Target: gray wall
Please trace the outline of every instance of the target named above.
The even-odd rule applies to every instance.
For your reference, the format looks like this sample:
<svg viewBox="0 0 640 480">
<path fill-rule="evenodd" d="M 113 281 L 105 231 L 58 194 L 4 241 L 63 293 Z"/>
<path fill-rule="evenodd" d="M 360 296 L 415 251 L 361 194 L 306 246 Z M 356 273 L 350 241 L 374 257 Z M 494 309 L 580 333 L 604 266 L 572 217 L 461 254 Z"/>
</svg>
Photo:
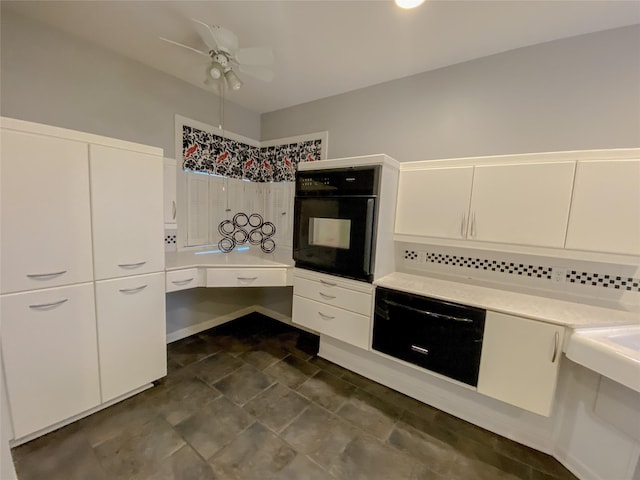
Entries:
<svg viewBox="0 0 640 480">
<path fill-rule="evenodd" d="M 113 137 L 163 148 L 167 157 L 174 157 L 174 113 L 218 127 L 219 97 L 160 72 L 59 31 L 2 9 L 1 21 L 0 82 L 0 115 Z M 260 118 L 258 114 L 228 101 L 225 105 L 225 129 L 258 140 L 260 133 Z"/>
<path fill-rule="evenodd" d="M 506 52 L 262 115 L 262 140 L 325 130 L 329 132 L 328 157 L 333 158 L 385 152 L 400 161 L 551 151 L 633 147 L 640 147 L 640 26 L 632 26 L 572 38 Z"/>
</svg>

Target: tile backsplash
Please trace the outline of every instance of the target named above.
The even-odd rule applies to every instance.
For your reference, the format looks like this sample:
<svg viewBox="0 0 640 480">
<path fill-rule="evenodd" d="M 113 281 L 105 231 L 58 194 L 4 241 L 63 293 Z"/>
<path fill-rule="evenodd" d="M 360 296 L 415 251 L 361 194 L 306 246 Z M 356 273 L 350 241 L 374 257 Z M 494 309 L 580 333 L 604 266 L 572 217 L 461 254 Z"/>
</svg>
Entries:
<svg viewBox="0 0 640 480">
<path fill-rule="evenodd" d="M 165 229 L 164 238 L 165 252 L 170 251 L 177 251 L 177 229 Z"/>
<path fill-rule="evenodd" d="M 604 299 L 619 299 L 623 296 L 633 295 L 632 303 L 636 303 L 640 292 L 640 274 L 638 266 L 595 262 L 494 251 L 490 251 L 407 243 L 396 243 L 396 260 L 397 270 L 409 273 L 450 275 L 476 280 L 502 283 L 525 288 L 541 289 L 580 295 L 586 295 Z"/>
</svg>

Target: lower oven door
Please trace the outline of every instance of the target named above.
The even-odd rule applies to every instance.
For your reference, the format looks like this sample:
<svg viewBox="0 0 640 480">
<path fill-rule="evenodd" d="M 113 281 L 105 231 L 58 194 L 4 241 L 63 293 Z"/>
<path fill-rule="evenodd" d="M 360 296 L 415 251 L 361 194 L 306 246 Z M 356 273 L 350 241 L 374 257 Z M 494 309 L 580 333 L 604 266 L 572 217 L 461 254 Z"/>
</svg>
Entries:
<svg viewBox="0 0 640 480">
<path fill-rule="evenodd" d="M 376 350 L 470 385 L 477 386 L 485 316 L 485 310 L 447 302 L 380 287 L 376 287 L 376 297 L 372 347 Z"/>
<path fill-rule="evenodd" d="M 341 197 L 301 197 L 295 199 L 293 254 L 296 266 L 327 273 L 372 282 L 373 272 L 374 228 L 376 208 L 376 197 L 343 196 Z"/>
</svg>

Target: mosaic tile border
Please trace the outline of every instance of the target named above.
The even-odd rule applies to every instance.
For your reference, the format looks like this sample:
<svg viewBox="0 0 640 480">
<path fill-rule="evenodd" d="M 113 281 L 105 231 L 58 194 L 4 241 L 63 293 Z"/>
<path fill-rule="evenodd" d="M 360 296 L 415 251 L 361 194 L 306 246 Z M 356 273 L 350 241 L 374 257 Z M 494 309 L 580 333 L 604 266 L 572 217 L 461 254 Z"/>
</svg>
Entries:
<svg viewBox="0 0 640 480">
<path fill-rule="evenodd" d="M 502 273 L 549 280 L 553 279 L 553 267 L 501 261 L 490 259 L 424 252 L 413 250 L 404 250 L 404 259 L 409 262 L 424 263 L 430 263 Z M 566 272 L 565 281 L 569 283 L 630 291 L 640 292 L 640 279 L 600 273 L 581 272 L 572 270 Z"/>
<path fill-rule="evenodd" d="M 171 234 L 165 234 L 164 239 L 165 246 L 176 245 L 177 241 L 177 236 L 176 232 Z"/>
</svg>

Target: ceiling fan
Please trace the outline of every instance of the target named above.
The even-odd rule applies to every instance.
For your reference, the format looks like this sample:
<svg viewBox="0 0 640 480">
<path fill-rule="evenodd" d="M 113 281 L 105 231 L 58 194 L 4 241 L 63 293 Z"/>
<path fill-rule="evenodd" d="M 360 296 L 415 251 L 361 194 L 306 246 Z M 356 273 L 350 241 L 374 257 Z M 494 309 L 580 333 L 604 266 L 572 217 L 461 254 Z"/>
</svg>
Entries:
<svg viewBox="0 0 640 480">
<path fill-rule="evenodd" d="M 206 52 L 163 37 L 159 39 L 172 44 L 192 51 L 209 59 L 206 66 L 206 77 L 204 82 L 208 87 L 217 88 L 225 83 L 233 90 L 239 90 L 243 84 L 232 68 L 237 66 L 239 71 L 246 74 L 267 82 L 273 80 L 274 74 L 272 70 L 267 67 L 274 62 L 273 51 L 267 47 L 259 47 L 239 48 L 238 37 L 231 31 L 220 26 L 207 24 L 196 19 L 192 19 L 199 35 L 209 50 Z"/>
</svg>

